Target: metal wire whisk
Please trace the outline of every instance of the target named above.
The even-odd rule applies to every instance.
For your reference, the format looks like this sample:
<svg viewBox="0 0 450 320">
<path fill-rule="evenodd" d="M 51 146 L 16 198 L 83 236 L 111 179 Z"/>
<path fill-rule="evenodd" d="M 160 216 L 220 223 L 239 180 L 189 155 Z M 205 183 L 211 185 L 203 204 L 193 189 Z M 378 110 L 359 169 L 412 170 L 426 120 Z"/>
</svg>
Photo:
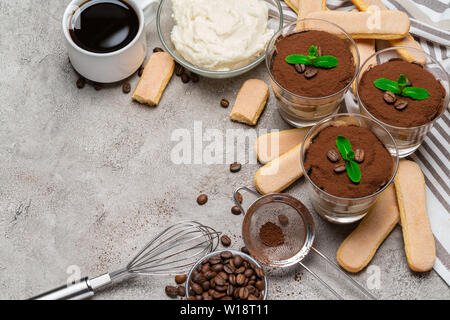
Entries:
<svg viewBox="0 0 450 320">
<path fill-rule="evenodd" d="M 195 221 L 185 221 L 173 225 L 164 230 L 148 243 L 144 247 L 124 268 L 93 278 L 85 278 L 76 283 L 65 285 L 32 298 L 36 300 L 57 300 L 70 299 L 75 300 L 84 299 L 93 296 L 97 290 L 123 277 L 137 274 L 144 275 L 161 275 L 180 274 L 186 272 L 194 263 L 207 254 L 215 250 L 218 246 L 220 234 L 212 228 Z"/>
</svg>

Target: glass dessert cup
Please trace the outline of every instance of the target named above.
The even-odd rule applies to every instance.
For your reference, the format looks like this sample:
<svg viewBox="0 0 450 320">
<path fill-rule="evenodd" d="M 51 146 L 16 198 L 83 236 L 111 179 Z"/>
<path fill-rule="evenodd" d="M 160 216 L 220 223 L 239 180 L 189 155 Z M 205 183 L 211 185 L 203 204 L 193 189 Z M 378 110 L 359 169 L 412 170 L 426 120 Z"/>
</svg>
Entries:
<svg viewBox="0 0 450 320">
<path fill-rule="evenodd" d="M 400 158 L 406 157 L 416 151 L 420 146 L 433 125 L 442 115 L 449 105 L 449 84 L 450 80 L 448 74 L 440 63 L 428 54 L 415 48 L 403 47 L 393 47 L 378 51 L 367 59 L 363 64 L 360 72 L 355 83 L 355 87 L 357 95 L 358 102 L 360 109 L 360 113 L 378 121 L 388 130 L 395 140 L 397 144 Z M 388 124 L 378 119 L 369 112 L 363 102 L 359 94 L 359 83 L 364 71 L 374 65 L 383 63 L 395 58 L 401 58 L 398 53 L 398 49 L 407 51 L 409 55 L 424 62 L 423 67 L 429 72 L 438 80 L 439 80 L 446 91 L 446 95 L 436 117 L 429 122 L 420 126 L 410 127 L 399 127 Z"/>
<path fill-rule="evenodd" d="M 356 44 L 350 35 L 343 29 L 337 25 L 327 21 L 319 19 L 304 19 L 297 22 L 291 23 L 276 33 L 272 38 L 268 45 L 266 55 L 266 66 L 268 70 L 273 91 L 277 99 L 278 109 L 280 114 L 285 121 L 295 127 L 302 127 L 311 126 L 328 116 L 337 113 L 339 110 L 345 94 L 348 90 L 358 74 L 360 57 Z M 279 84 L 275 78 L 272 71 L 273 60 L 276 54 L 276 45 L 277 39 L 281 36 L 287 36 L 309 30 L 325 31 L 335 35 L 347 42 L 353 55 L 353 60 L 355 68 L 354 76 L 345 87 L 332 95 L 321 97 L 305 97 L 292 93 Z"/>
<path fill-rule="evenodd" d="M 171 39 L 171 33 L 175 23 L 173 17 L 172 0 L 161 0 L 160 3 L 157 14 L 156 23 L 158 35 L 165 51 L 171 55 L 175 61 L 188 70 L 198 75 L 208 78 L 214 78 L 221 79 L 235 77 L 247 72 L 259 65 L 265 58 L 266 52 L 262 52 L 260 56 L 248 64 L 240 68 L 227 71 L 214 71 L 203 69 L 185 60 L 177 51 Z M 269 18 L 268 27 L 276 32 L 282 28 L 284 23 L 282 7 L 279 0 L 262 0 L 274 6 L 279 10 L 273 15 L 269 9 Z"/>
<path fill-rule="evenodd" d="M 325 219 L 333 223 L 340 224 L 346 224 L 355 222 L 363 218 L 377 199 L 378 195 L 386 189 L 393 181 L 397 171 L 399 161 L 397 145 L 391 134 L 378 122 L 368 117 L 358 114 L 342 113 L 327 117 L 311 128 L 305 137 L 302 145 L 300 159 L 303 172 L 307 181 L 308 192 L 310 196 L 310 200 L 315 211 Z M 356 198 L 342 198 L 328 193 L 315 184 L 309 176 L 304 166 L 305 155 L 313 139 L 323 130 L 330 126 L 346 126 L 353 125 L 366 128 L 372 131 L 378 138 L 390 154 L 393 162 L 393 169 L 392 176 L 386 184 L 373 194 L 364 197 Z"/>
</svg>

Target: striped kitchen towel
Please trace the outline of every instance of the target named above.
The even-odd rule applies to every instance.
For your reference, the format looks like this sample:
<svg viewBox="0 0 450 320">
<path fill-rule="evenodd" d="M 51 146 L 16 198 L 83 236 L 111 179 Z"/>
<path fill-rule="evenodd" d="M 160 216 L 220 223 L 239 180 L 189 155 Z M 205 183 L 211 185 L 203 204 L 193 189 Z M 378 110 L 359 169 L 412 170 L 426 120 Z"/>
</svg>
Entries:
<svg viewBox="0 0 450 320">
<path fill-rule="evenodd" d="M 429 217 L 436 242 L 437 259 L 434 269 L 446 282 L 450 287 L 450 168 L 450 115 L 448 109 L 441 118 L 436 122 L 422 145 L 410 158 L 420 165 L 425 177 L 427 188 L 427 201 Z M 405 11 L 409 15 L 411 22 L 410 32 L 428 54 L 440 61 L 448 73 L 450 73 L 450 0 L 381 0 L 388 9 Z M 339 0 L 327 0 L 327 7 L 332 10 L 344 10 L 349 11 L 356 8 L 351 1 Z M 296 21 L 297 15 L 282 1 L 284 23 Z M 359 112 L 358 108 L 352 93 L 348 92 L 345 101 L 349 112 Z M 268 0 L 271 13 L 276 11 L 275 7 Z"/>
</svg>

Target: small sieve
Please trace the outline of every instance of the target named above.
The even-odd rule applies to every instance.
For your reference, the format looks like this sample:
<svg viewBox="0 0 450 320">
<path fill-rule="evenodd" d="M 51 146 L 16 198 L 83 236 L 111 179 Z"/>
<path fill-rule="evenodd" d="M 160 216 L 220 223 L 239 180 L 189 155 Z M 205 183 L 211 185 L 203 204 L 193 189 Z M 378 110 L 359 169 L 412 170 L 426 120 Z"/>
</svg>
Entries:
<svg viewBox="0 0 450 320">
<path fill-rule="evenodd" d="M 340 272 L 358 289 L 369 298 L 374 300 L 377 299 L 346 273 L 333 261 L 313 247 L 315 235 L 315 227 L 312 215 L 303 203 L 297 199 L 287 194 L 275 193 L 262 196 L 248 187 L 240 187 L 234 191 L 234 200 L 236 204 L 245 214 L 242 229 L 244 241 L 252 257 L 261 263 L 267 266 L 284 268 L 298 263 L 328 289 L 339 299 L 344 298 L 338 293 L 325 281 L 302 262 L 307 255 L 311 251 L 318 255 L 334 268 Z M 263 243 L 260 237 L 260 228 L 269 221 L 281 227 L 284 238 L 284 243 L 275 247 L 268 246 Z M 243 189 L 257 198 L 246 211 L 238 200 L 237 193 Z M 279 215 L 283 215 L 287 218 L 288 224 L 282 225 L 279 221 Z"/>
</svg>

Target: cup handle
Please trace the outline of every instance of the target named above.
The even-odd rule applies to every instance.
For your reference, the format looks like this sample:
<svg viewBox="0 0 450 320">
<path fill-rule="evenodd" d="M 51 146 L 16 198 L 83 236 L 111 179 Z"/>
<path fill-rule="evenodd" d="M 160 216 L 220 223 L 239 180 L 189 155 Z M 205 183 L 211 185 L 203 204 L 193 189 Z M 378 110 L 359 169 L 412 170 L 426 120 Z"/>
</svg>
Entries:
<svg viewBox="0 0 450 320">
<path fill-rule="evenodd" d="M 152 22 L 155 18 L 157 13 L 160 1 L 161 0 L 135 0 L 138 6 L 143 12 L 144 13 L 145 25 L 147 25 Z"/>
<path fill-rule="evenodd" d="M 237 195 L 240 190 L 244 190 L 252 194 L 256 197 L 259 198 L 260 196 L 260 194 L 253 190 L 247 187 L 243 186 L 236 189 L 233 194 L 235 203 L 240 209 L 243 214 L 245 215 L 246 211 L 238 200 Z"/>
</svg>

